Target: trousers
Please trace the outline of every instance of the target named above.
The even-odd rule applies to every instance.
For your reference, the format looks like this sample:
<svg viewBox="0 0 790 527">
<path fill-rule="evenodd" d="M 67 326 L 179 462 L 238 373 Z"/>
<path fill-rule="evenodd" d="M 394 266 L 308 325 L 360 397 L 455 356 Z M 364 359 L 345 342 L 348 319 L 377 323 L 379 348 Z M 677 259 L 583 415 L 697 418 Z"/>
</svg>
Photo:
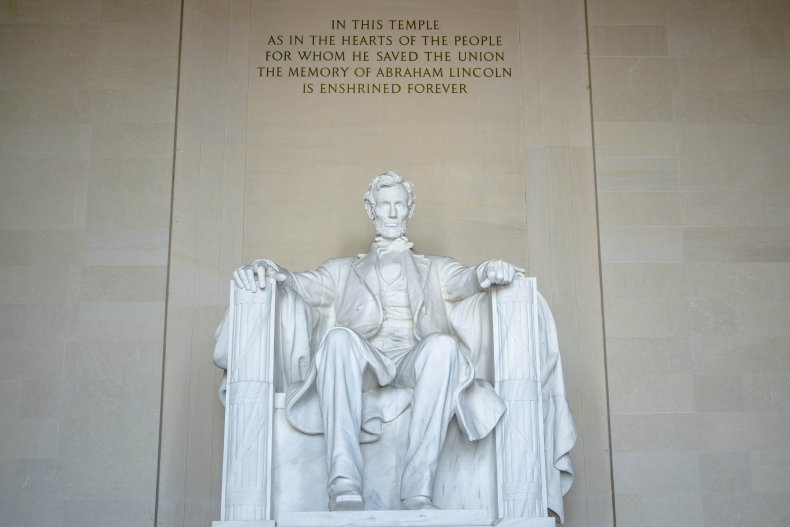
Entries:
<svg viewBox="0 0 790 527">
<path fill-rule="evenodd" d="M 329 487 L 339 478 L 346 478 L 361 490 L 363 465 L 359 439 L 362 420 L 362 397 L 365 381 L 365 372 L 370 366 L 376 369 L 379 384 L 412 389 L 411 412 L 407 448 L 400 489 L 401 499 L 417 496 L 431 497 L 440 453 L 445 440 L 448 425 L 455 412 L 455 397 L 459 384 L 459 369 L 463 359 L 458 343 L 454 337 L 441 333 L 434 333 L 422 339 L 412 348 L 401 353 L 388 354 L 372 345 L 351 329 L 338 327 L 329 330 L 316 351 L 317 376 L 316 381 L 327 449 L 327 467 Z"/>
</svg>

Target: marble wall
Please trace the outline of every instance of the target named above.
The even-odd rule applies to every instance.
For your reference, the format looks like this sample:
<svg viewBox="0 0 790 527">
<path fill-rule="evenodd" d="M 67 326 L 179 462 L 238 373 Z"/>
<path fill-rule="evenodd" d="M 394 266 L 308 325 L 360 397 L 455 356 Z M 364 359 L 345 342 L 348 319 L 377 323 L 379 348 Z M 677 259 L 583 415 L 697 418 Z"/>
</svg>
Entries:
<svg viewBox="0 0 790 527">
<path fill-rule="evenodd" d="M 697 526 L 786 525 L 790 522 L 790 301 L 790 156 L 790 5 L 787 1 L 589 0 L 588 7 L 596 159 L 617 520 L 620 527 L 682 525 Z"/>
<path fill-rule="evenodd" d="M 452 254 L 470 263 L 493 254 L 523 262 L 538 279 L 559 323 L 570 397 L 581 435 L 574 457 L 578 478 L 567 500 L 569 525 L 607 526 L 613 524 L 605 363 L 613 450 L 616 519 L 620 526 L 787 524 L 790 520 L 790 280 L 790 14 L 785 0 L 532 0 L 397 2 L 398 10 L 450 10 L 460 25 L 490 20 L 511 38 L 516 79 L 495 86 L 478 108 L 459 108 L 458 101 L 414 102 L 380 115 L 369 138 L 329 120 L 335 109 L 286 97 L 250 76 L 261 28 L 294 10 L 304 19 L 329 16 L 307 1 L 187 0 L 167 0 L 17 0 L 0 7 L 0 526 L 154 525 L 204 525 L 218 515 L 223 414 L 214 394 L 220 375 L 210 362 L 214 326 L 223 314 L 229 272 L 248 258 L 264 254 L 295 268 L 315 266 L 326 256 L 363 251 L 368 230 L 358 200 L 369 175 L 391 167 L 417 182 L 419 201 L 412 235 L 421 251 Z M 337 185 L 326 193 L 310 190 L 315 173 L 293 170 L 293 164 L 317 167 Z M 300 148 L 282 142 L 306 124 L 312 132 Z M 351 13 L 361 2 L 336 0 L 331 8 Z M 383 16 L 394 2 L 363 2 Z M 351 122 L 361 125 L 363 116 L 349 108 Z M 348 105 L 360 100 L 339 98 L 330 103 Z M 453 182 L 449 206 L 441 197 Z M 447 125 L 428 127 L 431 115 Z"/>
<path fill-rule="evenodd" d="M 47 0 L 0 3 L 0 525 L 20 527 L 133 526 L 153 525 L 155 503 L 175 112 L 180 8 L 179 1 Z"/>
</svg>

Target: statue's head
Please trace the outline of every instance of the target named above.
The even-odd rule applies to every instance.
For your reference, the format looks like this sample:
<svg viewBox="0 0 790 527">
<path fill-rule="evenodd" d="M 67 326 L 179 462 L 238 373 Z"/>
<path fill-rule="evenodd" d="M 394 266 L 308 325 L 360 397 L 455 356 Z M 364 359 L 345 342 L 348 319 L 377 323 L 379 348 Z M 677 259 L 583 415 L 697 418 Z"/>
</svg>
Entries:
<svg viewBox="0 0 790 527">
<path fill-rule="evenodd" d="M 365 206 L 368 216 L 373 220 L 377 235 L 387 239 L 395 239 L 405 235 L 408 219 L 413 215 L 415 200 L 412 183 L 404 180 L 396 173 L 389 171 L 384 174 L 378 176 L 372 180 L 364 197 Z"/>
</svg>

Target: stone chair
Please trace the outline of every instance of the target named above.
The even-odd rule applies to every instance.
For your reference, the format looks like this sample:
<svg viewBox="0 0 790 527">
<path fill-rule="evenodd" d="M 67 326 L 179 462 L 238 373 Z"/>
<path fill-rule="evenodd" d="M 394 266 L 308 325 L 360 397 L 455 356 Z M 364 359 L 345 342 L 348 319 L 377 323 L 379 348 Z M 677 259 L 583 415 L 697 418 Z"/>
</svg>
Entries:
<svg viewBox="0 0 790 527">
<path fill-rule="evenodd" d="M 406 450 L 409 412 L 384 425 L 382 440 L 362 446 L 365 460 L 364 491 L 367 511 L 353 512 L 327 512 L 325 447 L 322 435 L 307 435 L 293 429 L 284 418 L 284 408 L 287 361 L 278 345 L 278 290 L 272 279 L 264 289 L 254 293 L 237 288 L 231 280 L 230 306 L 223 325 L 227 336 L 219 340 L 214 362 L 227 367 L 226 402 L 221 517 L 214 527 L 346 525 L 359 526 L 416 525 L 455 526 L 465 525 L 551 527 L 563 517 L 562 498 L 573 481 L 569 453 L 577 437 L 565 395 L 554 320 L 533 279 L 519 276 L 510 286 L 497 286 L 475 299 L 488 314 L 483 322 L 491 329 L 483 333 L 490 351 L 476 370 L 489 378 L 507 409 L 493 433 L 478 442 L 469 442 L 452 420 L 440 459 L 433 499 L 441 511 L 399 511 L 398 487 L 402 464 L 399 456 Z"/>
</svg>

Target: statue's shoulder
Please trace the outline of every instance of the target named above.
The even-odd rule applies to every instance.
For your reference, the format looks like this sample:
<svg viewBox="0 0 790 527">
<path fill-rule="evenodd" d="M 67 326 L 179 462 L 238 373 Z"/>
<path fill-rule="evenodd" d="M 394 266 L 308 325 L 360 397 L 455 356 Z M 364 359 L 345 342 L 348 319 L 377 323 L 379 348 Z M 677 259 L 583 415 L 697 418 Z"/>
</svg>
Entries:
<svg viewBox="0 0 790 527">
<path fill-rule="evenodd" d="M 345 268 L 350 266 L 354 261 L 358 260 L 360 255 L 357 256 L 341 257 L 327 259 L 321 266 L 323 268 L 335 270 Z"/>
<path fill-rule="evenodd" d="M 449 256 L 429 255 L 415 254 L 413 255 L 418 258 L 423 258 L 429 260 L 432 264 L 439 265 L 445 265 L 456 262 L 456 260 Z"/>
</svg>

